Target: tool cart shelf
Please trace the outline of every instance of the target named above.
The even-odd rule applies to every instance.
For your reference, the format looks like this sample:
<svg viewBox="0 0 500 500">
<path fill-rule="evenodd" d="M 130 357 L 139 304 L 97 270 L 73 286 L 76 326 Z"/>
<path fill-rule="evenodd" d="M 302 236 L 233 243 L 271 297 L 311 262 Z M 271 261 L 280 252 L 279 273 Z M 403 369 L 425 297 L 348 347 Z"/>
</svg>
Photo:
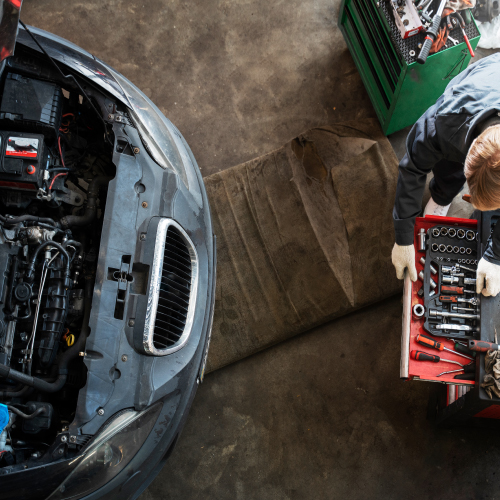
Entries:
<svg viewBox="0 0 500 500">
<path fill-rule="evenodd" d="M 459 28 L 451 32 L 452 36 L 461 42 L 456 46 L 449 39 L 446 45 L 440 52 L 428 56 L 426 63 L 422 65 L 416 62 L 419 51 L 418 45 L 424 42 L 425 32 L 402 39 L 394 20 L 389 0 L 342 0 L 339 18 L 339 26 L 369 95 L 385 134 L 388 135 L 414 123 L 440 96 L 451 79 L 466 68 L 471 58 Z M 472 48 L 476 48 L 481 36 L 473 18 L 465 29 Z"/>
<path fill-rule="evenodd" d="M 436 405 L 436 423 L 450 425 L 464 424 L 496 427 L 500 425 L 500 398 L 490 398 L 481 386 L 485 373 L 485 353 L 461 349 L 462 354 L 458 354 L 456 341 L 466 344 L 470 341 L 483 341 L 495 343 L 496 339 L 495 330 L 500 334 L 500 295 L 496 297 L 476 296 L 474 279 L 477 263 L 483 254 L 493 229 L 500 217 L 500 211 L 478 213 L 478 219 L 463 219 L 431 216 L 417 218 L 414 233 L 414 241 L 417 271 L 419 278 L 414 284 L 406 275 L 403 302 L 403 329 L 401 349 L 401 379 L 439 382 L 444 385 Z M 470 363 L 466 356 L 474 357 L 469 373 L 473 380 L 457 379 L 454 373 L 442 375 L 442 373 L 459 369 L 457 362 L 464 365 Z M 415 359 L 415 351 L 423 352 L 427 355 L 440 357 L 441 361 L 437 362 Z M 472 232 L 470 241 L 458 235 L 458 228 Z M 474 319 L 463 319 L 457 316 L 463 315 L 463 311 L 469 311 Z M 440 343 L 440 351 L 431 345 L 433 341 Z M 445 236 L 451 227 L 453 232 L 451 237 Z M 446 330 L 451 323 L 456 330 Z M 459 246 L 465 253 L 455 251 Z M 443 329 L 437 330 L 435 325 L 441 325 Z M 456 311 L 452 314 L 446 315 L 446 311 Z M 446 316 L 438 318 L 444 311 Z"/>
</svg>

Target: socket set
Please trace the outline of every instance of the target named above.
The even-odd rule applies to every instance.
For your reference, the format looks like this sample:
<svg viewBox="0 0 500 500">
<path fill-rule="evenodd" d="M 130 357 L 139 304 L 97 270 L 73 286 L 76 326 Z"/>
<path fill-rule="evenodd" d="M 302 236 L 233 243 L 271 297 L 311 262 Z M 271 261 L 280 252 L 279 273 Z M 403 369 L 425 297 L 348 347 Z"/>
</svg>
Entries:
<svg viewBox="0 0 500 500">
<path fill-rule="evenodd" d="M 480 300 L 476 293 L 476 272 L 480 248 L 478 234 L 474 229 L 465 226 L 437 224 L 427 229 L 421 228 L 418 234 L 418 249 L 419 261 L 424 267 L 419 274 L 419 279 L 422 285 L 417 294 L 423 299 L 423 303 L 415 304 L 413 308 L 414 319 L 424 319 L 423 329 L 437 337 L 471 339 L 478 337 L 480 325 Z"/>
</svg>

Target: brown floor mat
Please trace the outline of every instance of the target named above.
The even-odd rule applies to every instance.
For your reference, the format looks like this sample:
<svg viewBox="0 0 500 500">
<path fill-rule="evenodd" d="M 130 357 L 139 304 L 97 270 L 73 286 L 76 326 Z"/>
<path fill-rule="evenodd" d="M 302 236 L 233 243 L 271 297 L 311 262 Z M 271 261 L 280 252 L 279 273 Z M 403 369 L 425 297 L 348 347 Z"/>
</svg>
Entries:
<svg viewBox="0 0 500 500">
<path fill-rule="evenodd" d="M 391 214 L 397 177 L 398 160 L 375 120 L 350 122 L 312 129 L 272 153 L 211 176 L 205 179 L 218 246 L 218 265 L 216 299 L 213 334 L 208 363 L 208 371 L 212 371 L 335 318 L 401 291 L 401 283 L 395 277 L 390 258 L 390 254 L 394 240 Z"/>
</svg>

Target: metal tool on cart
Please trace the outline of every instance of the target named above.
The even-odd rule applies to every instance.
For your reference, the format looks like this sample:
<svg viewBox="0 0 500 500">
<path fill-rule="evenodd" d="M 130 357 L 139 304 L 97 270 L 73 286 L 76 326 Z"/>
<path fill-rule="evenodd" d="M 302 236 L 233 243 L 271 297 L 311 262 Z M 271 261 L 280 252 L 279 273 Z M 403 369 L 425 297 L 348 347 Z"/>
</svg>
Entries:
<svg viewBox="0 0 500 500">
<path fill-rule="evenodd" d="M 417 58 L 417 62 L 423 65 L 426 61 L 433 43 L 436 39 L 440 26 L 441 21 L 441 17 L 446 4 L 447 0 L 441 0 L 441 1 L 435 15 L 434 16 L 431 25 L 427 30 L 425 39 L 419 54 Z"/>
<path fill-rule="evenodd" d="M 391 5 L 393 10 L 395 23 L 403 39 L 413 36 L 417 34 L 424 29 L 418 13 L 412 0 L 391 0 Z"/>
</svg>

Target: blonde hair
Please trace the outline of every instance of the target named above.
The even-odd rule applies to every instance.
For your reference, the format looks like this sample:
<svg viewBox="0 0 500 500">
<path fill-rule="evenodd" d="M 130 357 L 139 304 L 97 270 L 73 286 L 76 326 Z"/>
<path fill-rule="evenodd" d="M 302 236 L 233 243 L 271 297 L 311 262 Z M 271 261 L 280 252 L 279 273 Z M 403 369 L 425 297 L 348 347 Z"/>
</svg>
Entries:
<svg viewBox="0 0 500 500">
<path fill-rule="evenodd" d="M 473 142 L 466 157 L 464 171 L 468 184 L 471 197 L 471 203 L 478 209 L 484 211 L 500 208 L 500 124 L 489 127 L 476 138 Z"/>
</svg>

